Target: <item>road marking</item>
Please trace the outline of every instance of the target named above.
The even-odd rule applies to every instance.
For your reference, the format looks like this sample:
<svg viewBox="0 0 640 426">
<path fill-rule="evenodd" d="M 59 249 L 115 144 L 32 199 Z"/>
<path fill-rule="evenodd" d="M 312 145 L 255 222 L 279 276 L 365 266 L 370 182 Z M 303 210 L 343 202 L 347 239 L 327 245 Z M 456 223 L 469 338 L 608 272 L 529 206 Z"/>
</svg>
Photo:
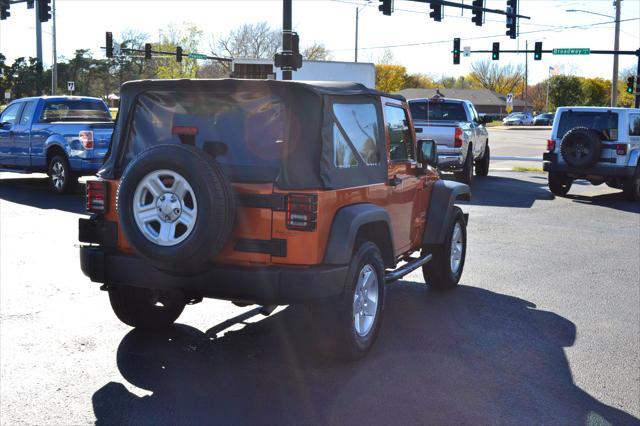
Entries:
<svg viewBox="0 0 640 426">
<path fill-rule="evenodd" d="M 509 156 L 491 156 L 490 159 L 493 160 L 500 160 L 519 161 L 542 161 L 542 157 L 529 157 Z"/>
</svg>

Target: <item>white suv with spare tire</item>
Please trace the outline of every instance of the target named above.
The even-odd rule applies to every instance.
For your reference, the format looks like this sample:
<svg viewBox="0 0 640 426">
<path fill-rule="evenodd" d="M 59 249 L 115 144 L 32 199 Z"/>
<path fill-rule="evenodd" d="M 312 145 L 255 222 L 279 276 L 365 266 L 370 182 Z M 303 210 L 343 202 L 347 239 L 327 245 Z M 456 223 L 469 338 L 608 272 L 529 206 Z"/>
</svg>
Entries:
<svg viewBox="0 0 640 426">
<path fill-rule="evenodd" d="M 543 156 L 543 169 L 548 172 L 549 189 L 556 195 L 563 196 L 568 193 L 574 180 L 584 179 L 595 185 L 605 183 L 610 187 L 622 189 L 628 199 L 638 201 L 640 196 L 640 109 L 597 107 L 561 107 L 556 111 L 551 137 L 548 141 L 547 151 Z"/>
</svg>

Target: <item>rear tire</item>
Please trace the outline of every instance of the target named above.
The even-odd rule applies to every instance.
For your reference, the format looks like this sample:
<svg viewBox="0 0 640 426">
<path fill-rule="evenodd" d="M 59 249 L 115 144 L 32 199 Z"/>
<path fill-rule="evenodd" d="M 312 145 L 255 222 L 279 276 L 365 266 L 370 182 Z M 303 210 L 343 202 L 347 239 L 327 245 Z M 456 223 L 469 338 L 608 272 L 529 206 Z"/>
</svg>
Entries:
<svg viewBox="0 0 640 426">
<path fill-rule="evenodd" d="M 187 302 L 180 293 L 169 291 L 159 291 L 129 286 L 112 286 L 108 290 L 111 307 L 118 318 L 124 323 L 132 327 L 147 329 L 158 329 L 166 327 L 174 323 L 182 312 Z"/>
<path fill-rule="evenodd" d="M 640 165 L 638 165 L 635 172 L 634 176 L 626 179 L 623 183 L 623 192 L 626 198 L 631 201 L 640 201 Z"/>
<path fill-rule="evenodd" d="M 384 265 L 380 251 L 376 244 L 369 242 L 364 242 L 356 249 L 349 266 L 343 294 L 339 297 L 320 302 L 311 306 L 313 326 L 317 347 L 325 356 L 349 361 L 361 358 L 370 350 L 376 340 L 381 324 L 384 305 L 385 291 Z"/>
<path fill-rule="evenodd" d="M 572 185 L 572 179 L 562 174 L 554 172 L 550 172 L 548 176 L 548 185 L 550 190 L 554 195 L 563 197 L 567 195 Z"/>
<path fill-rule="evenodd" d="M 467 241 L 466 224 L 462 210 L 456 206 L 453 215 L 448 227 L 446 237 L 444 243 L 436 245 L 432 245 L 424 248 L 425 252 L 430 252 L 433 256 L 431 260 L 422 267 L 423 275 L 425 282 L 429 285 L 438 290 L 447 290 L 457 287 L 462 274 L 465 262 Z"/>
<path fill-rule="evenodd" d="M 476 176 L 485 177 L 489 174 L 490 160 L 490 148 L 488 142 L 483 154 L 483 157 L 478 160 L 475 164 L 475 172 Z"/>
<path fill-rule="evenodd" d="M 71 192 L 76 187 L 78 176 L 73 175 L 67 158 L 63 155 L 56 155 L 51 158 L 48 167 L 49 184 L 52 191 L 57 194 L 63 194 Z"/>
<path fill-rule="evenodd" d="M 458 172 L 454 174 L 457 181 L 464 183 L 471 186 L 473 179 L 473 152 L 471 148 L 468 151 L 462 171 Z"/>
</svg>

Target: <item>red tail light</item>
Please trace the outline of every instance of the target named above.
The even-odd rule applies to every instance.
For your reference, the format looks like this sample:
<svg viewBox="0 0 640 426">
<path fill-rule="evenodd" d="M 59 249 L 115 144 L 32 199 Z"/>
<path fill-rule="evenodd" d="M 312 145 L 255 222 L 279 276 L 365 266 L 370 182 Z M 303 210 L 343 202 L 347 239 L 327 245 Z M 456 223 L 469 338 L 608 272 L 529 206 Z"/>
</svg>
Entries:
<svg viewBox="0 0 640 426">
<path fill-rule="evenodd" d="M 79 139 L 85 149 L 93 149 L 94 147 L 93 131 L 80 131 L 79 134 Z"/>
<path fill-rule="evenodd" d="M 317 195 L 313 194 L 287 194 L 286 204 L 287 208 L 286 213 L 286 224 L 287 228 L 300 230 L 311 231 L 315 230 L 317 225 Z"/>
<path fill-rule="evenodd" d="M 616 151 L 617 155 L 626 155 L 627 153 L 627 144 L 616 144 Z"/>
<path fill-rule="evenodd" d="M 87 181 L 86 186 L 86 208 L 88 212 L 102 214 L 107 213 L 107 182 L 103 181 Z"/>
<path fill-rule="evenodd" d="M 554 151 L 555 149 L 555 140 L 550 139 L 548 140 L 547 141 L 547 151 Z"/>
<path fill-rule="evenodd" d="M 455 127 L 454 142 L 454 147 L 458 148 L 461 147 L 462 147 L 463 143 L 462 137 L 463 133 L 462 129 L 458 127 L 456 129 Z"/>
</svg>

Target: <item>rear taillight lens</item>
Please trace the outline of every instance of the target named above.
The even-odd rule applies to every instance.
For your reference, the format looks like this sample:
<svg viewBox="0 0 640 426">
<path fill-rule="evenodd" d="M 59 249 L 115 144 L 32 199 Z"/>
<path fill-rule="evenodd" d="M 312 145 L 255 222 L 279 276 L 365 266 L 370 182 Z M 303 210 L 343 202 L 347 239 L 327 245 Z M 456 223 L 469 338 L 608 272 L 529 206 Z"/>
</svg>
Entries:
<svg viewBox="0 0 640 426">
<path fill-rule="evenodd" d="M 627 153 L 627 144 L 616 144 L 616 151 L 617 155 L 626 155 Z"/>
<path fill-rule="evenodd" d="M 87 181 L 86 186 L 86 208 L 88 212 L 102 214 L 106 213 L 107 209 L 107 182 L 103 181 Z"/>
<path fill-rule="evenodd" d="M 94 144 L 93 131 L 80 131 L 79 134 L 79 139 L 85 149 L 92 149 L 94 148 Z"/>
<path fill-rule="evenodd" d="M 550 139 L 548 140 L 547 141 L 547 151 L 554 151 L 555 149 L 555 140 Z"/>
<path fill-rule="evenodd" d="M 462 129 L 458 127 L 456 129 L 455 127 L 454 142 L 454 147 L 458 148 L 461 147 L 462 147 L 463 143 L 462 137 L 463 133 Z"/>
<path fill-rule="evenodd" d="M 317 195 L 313 194 L 288 194 L 286 198 L 286 224 L 287 228 L 299 230 L 312 231 L 316 229 L 317 223 Z"/>
</svg>

